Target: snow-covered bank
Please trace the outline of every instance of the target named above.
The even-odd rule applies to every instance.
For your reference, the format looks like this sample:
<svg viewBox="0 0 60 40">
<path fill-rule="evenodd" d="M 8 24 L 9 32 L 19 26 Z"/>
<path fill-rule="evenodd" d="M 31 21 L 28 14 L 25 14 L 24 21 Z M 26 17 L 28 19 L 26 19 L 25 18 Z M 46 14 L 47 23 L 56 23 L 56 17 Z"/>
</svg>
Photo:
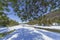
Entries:
<svg viewBox="0 0 60 40">
<path fill-rule="evenodd" d="M 44 28 L 51 29 L 60 30 L 60 26 L 35 26 L 35 28 Z"/>
<path fill-rule="evenodd" d="M 29 34 L 30 36 L 34 35 L 34 34 L 32 34 L 33 32 L 36 33 L 40 35 L 38 38 L 40 38 L 40 36 L 41 36 L 42 39 L 41 40 L 44 39 L 44 40 L 53 40 L 56 39 L 57 40 L 57 39 L 60 39 L 59 37 L 60 37 L 60 34 L 44 30 L 43 29 L 41 30 L 41 29 L 37 29 L 35 27 L 37 27 L 37 28 L 51 28 L 54 29 L 55 28 L 55 26 L 53 27 L 52 25 L 51 27 L 45 26 L 45 27 L 41 26 L 26 25 L 24 24 L 24 25 L 17 25 L 17 26 L 8 27 L 8 28 L 6 27 L 6 28 L 0 28 L 0 30 L 4 31 L 3 30 L 7 30 L 8 33 L 9 31 L 16 30 L 12 34 L 10 34 L 10 38 L 9 35 L 6 36 L 7 37 L 7 40 L 12 40 L 13 38 L 17 38 L 18 36 L 20 37 L 19 35 L 22 35 L 23 37 L 21 38 L 28 37 L 28 35 L 27 36 L 23 36 L 27 34 Z M 58 30 L 59 27 L 56 26 Z M 24 35 L 22 35 L 22 34 L 24 34 Z M 56 38 L 55 38 L 56 35 Z M 38 39 L 35 39 L 38 40 Z M 27 30 L 29 30 L 27 31 Z M 21 34 L 21 33 L 23 33 Z M 37 38 L 37 37 L 35 36 Z M 20 31 L 19 30 L 20 30 Z M 6 31 L 5 31 L 6 32 Z M 14 33 L 14 34 L 13 34 Z M 36 34 L 35 34 L 36 35 Z M 51 36 L 52 35 L 52 36 Z M 8 37 L 7 36 L 8 36 Z M 8 37 L 9 37 L 9 38 Z"/>
<path fill-rule="evenodd" d="M 13 38 L 17 38 L 18 36 L 18 34 L 14 34 L 13 36 L 12 34 L 12 37 L 6 40 L 12 40 Z"/>
<path fill-rule="evenodd" d="M 0 33 L 8 32 L 6 31 L 8 30 L 7 27 L 2 27 L 4 28 L 0 28 Z"/>
<path fill-rule="evenodd" d="M 31 25 L 26 25 L 24 26 L 29 27 L 40 28 L 44 28 L 53 29 L 60 30 L 60 26 L 43 26 Z"/>
<path fill-rule="evenodd" d="M 54 39 L 55 40 L 60 40 L 60 33 L 57 33 L 45 30 L 41 29 L 39 29 L 40 32 Z"/>
<path fill-rule="evenodd" d="M 3 33 L 5 31 L 9 32 L 10 31 L 22 28 L 30 27 L 31 28 L 42 28 L 47 29 L 45 28 L 49 29 L 58 30 L 60 30 L 60 26 L 39 26 L 33 25 L 21 24 L 23 25 L 18 25 L 10 27 L 8 27 L 0 28 L 0 33 Z M 3 30 L 3 31 L 2 32 L 2 30 Z"/>
<path fill-rule="evenodd" d="M 11 27 L 8 28 L 10 32 L 11 30 L 18 30 L 18 29 L 21 29 L 24 28 L 24 33 L 21 31 L 20 33 L 22 32 L 22 34 L 21 35 L 25 33 L 26 30 L 26 33 L 28 32 L 27 29 L 29 30 L 29 33 L 31 34 L 32 37 L 32 33 L 34 32 L 34 33 L 40 34 L 42 37 L 41 37 L 42 39 L 39 40 L 42 40 L 43 39 L 43 40 L 53 40 L 54 39 L 46 35 L 44 33 L 42 33 L 36 30 L 38 30 L 32 27 L 26 27 L 26 26 L 24 27 L 20 25 L 17 26 Z M 12 40 L 13 38 L 17 38 L 17 35 L 19 36 L 17 31 L 17 34 L 12 35 L 13 36 L 7 39 L 7 40 Z M 35 35 L 36 39 L 35 40 L 38 40 L 38 38 Z M 28 37 L 28 36 L 25 36 Z M 23 36 L 24 37 L 24 35 Z M 40 38 L 40 36 L 39 37 Z M 21 27 L 20 26 L 21 26 Z M 26 34 L 25 34 L 26 35 Z M 34 34 L 33 34 L 34 35 Z M 36 34 L 35 34 L 36 35 Z M 14 37 L 15 36 L 15 37 Z M 27 38 L 28 39 L 28 38 Z M 24 40 L 25 40 L 25 39 Z"/>
</svg>

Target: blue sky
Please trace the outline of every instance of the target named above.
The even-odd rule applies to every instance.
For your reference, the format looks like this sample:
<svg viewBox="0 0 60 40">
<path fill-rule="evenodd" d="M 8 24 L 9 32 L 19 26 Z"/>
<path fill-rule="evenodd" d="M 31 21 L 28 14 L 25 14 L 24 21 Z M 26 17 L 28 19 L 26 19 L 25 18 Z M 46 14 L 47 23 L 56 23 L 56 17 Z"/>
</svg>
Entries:
<svg viewBox="0 0 60 40">
<path fill-rule="evenodd" d="M 6 15 L 11 19 L 12 19 L 20 23 L 22 22 L 18 16 L 17 15 L 13 15 L 16 13 L 12 10 L 14 9 L 10 7 L 8 7 L 10 10 L 10 12 L 7 12 L 5 9 L 4 12 L 9 15 Z"/>
</svg>

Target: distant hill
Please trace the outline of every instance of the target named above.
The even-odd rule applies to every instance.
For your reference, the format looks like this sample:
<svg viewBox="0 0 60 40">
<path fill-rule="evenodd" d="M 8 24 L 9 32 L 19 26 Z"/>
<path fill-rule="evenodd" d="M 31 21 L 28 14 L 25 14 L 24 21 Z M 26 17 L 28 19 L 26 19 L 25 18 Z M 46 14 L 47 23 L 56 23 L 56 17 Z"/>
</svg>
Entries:
<svg viewBox="0 0 60 40">
<path fill-rule="evenodd" d="M 46 25 L 52 25 L 52 23 L 60 23 L 60 9 L 53 11 L 41 17 L 39 17 L 39 18 L 28 22 L 28 24 L 36 24 L 43 25 L 41 24 Z"/>
</svg>

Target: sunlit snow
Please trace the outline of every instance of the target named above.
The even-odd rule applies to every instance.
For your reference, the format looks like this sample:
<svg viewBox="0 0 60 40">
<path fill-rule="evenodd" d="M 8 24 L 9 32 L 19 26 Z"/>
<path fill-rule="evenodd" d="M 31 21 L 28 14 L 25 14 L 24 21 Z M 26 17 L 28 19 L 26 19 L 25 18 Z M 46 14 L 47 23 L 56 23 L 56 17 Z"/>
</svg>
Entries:
<svg viewBox="0 0 60 40">
<path fill-rule="evenodd" d="M 36 26 L 32 25 L 28 25 L 22 24 L 24 25 L 19 25 L 11 27 L 5 28 L 0 28 L 0 32 L 1 31 L 0 33 L 9 32 L 9 31 L 16 30 L 10 34 L 5 36 L 2 40 L 59 40 L 60 38 L 60 34 L 58 33 L 51 32 L 46 30 L 40 29 L 36 29 L 35 27 L 50 28 L 51 29 L 59 29 L 60 31 L 60 27 L 52 27 L 54 26 L 48 27 Z M 4 31 L 5 30 L 7 31 Z"/>
</svg>

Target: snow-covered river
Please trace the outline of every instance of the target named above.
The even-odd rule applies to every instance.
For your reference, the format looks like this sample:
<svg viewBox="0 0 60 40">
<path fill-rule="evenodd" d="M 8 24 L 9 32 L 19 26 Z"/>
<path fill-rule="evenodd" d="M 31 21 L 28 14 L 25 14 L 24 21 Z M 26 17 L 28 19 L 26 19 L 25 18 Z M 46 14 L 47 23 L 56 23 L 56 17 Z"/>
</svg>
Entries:
<svg viewBox="0 0 60 40">
<path fill-rule="evenodd" d="M 60 40 L 60 33 L 51 32 L 46 30 L 40 29 L 35 29 L 35 28 L 31 26 L 32 27 L 25 25 L 17 25 L 19 26 L 15 26 L 6 28 L 0 28 L 0 33 L 5 33 L 13 30 L 15 31 L 7 35 L 2 38 L 0 38 L 0 40 Z"/>
</svg>

